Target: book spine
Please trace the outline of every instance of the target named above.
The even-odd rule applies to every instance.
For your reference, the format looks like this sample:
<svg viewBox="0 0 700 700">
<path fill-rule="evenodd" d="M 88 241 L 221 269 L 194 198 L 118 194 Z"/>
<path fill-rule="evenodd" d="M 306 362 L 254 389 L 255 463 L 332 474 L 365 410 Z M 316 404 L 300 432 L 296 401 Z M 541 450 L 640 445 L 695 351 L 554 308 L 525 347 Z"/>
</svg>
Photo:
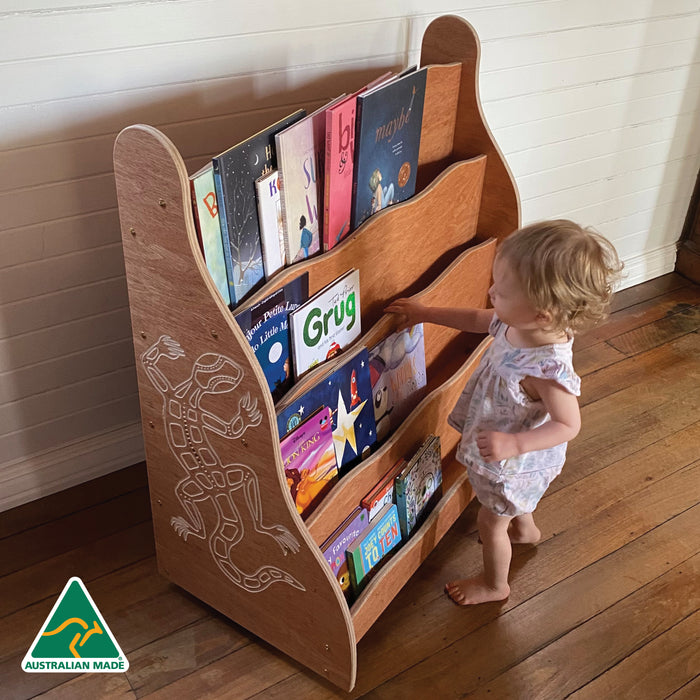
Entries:
<svg viewBox="0 0 700 700">
<path fill-rule="evenodd" d="M 230 246 L 228 223 L 226 213 L 225 201 L 219 163 L 215 158 L 213 164 L 214 181 L 217 200 L 220 204 L 218 210 L 222 239 L 224 258 L 228 281 L 231 306 L 235 306 L 238 302 L 236 298 L 235 289 L 234 285 L 232 281 L 235 277 L 235 273 Z"/>
<path fill-rule="evenodd" d="M 330 219 L 331 181 L 333 132 L 334 128 L 332 109 L 326 112 L 326 126 L 324 178 L 324 198 L 322 236 L 322 245 L 324 251 L 328 251 L 332 246 L 331 242 Z"/>
<path fill-rule="evenodd" d="M 275 138 L 277 155 L 278 177 L 278 186 L 280 194 L 280 201 L 283 226 L 286 264 L 289 265 L 293 262 L 294 253 L 291 251 L 289 234 L 290 228 L 289 216 L 284 183 L 284 172 L 287 165 L 285 164 L 284 143 L 276 134 Z"/>
<path fill-rule="evenodd" d="M 357 207 L 357 194 L 358 158 L 359 154 L 363 107 L 364 101 L 361 95 L 356 98 L 355 117 L 355 135 L 354 144 L 352 185 L 351 196 L 351 208 L 350 227 L 349 232 L 354 231 L 358 225 L 357 221 L 358 217 L 356 209 Z"/>
</svg>

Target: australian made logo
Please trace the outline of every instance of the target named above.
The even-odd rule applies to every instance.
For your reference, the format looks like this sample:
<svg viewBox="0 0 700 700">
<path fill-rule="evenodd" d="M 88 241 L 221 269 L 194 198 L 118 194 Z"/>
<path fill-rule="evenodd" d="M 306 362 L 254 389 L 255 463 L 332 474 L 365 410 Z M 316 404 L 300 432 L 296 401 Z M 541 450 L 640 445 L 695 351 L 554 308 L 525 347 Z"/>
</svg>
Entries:
<svg viewBox="0 0 700 700">
<path fill-rule="evenodd" d="M 129 663 L 80 578 L 72 577 L 67 583 L 22 662 L 22 669 L 27 672 L 123 672 L 128 669 Z"/>
</svg>

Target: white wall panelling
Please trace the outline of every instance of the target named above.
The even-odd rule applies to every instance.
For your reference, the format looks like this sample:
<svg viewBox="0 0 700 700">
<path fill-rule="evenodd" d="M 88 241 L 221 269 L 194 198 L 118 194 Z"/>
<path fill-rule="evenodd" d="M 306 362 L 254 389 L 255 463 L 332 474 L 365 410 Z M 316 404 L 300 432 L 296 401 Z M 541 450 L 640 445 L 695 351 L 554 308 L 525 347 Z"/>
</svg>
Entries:
<svg viewBox="0 0 700 700">
<path fill-rule="evenodd" d="M 143 457 L 112 165 L 114 136 L 126 125 L 140 121 L 158 126 L 176 143 L 192 171 L 217 152 L 300 106 L 312 109 L 342 90 L 351 90 L 385 69 L 417 60 L 422 31 L 436 15 L 461 14 L 474 25 L 482 40 L 481 91 L 486 116 L 519 184 L 524 221 L 563 215 L 597 227 L 614 241 L 628 266 L 627 286 L 672 270 L 675 248 L 700 161 L 700 9 L 696 0 L 441 0 L 359 0 L 341 5 L 313 0 L 274 0 L 264 6 L 251 0 L 0 0 L 0 249 L 0 510 L 133 463 Z"/>
</svg>

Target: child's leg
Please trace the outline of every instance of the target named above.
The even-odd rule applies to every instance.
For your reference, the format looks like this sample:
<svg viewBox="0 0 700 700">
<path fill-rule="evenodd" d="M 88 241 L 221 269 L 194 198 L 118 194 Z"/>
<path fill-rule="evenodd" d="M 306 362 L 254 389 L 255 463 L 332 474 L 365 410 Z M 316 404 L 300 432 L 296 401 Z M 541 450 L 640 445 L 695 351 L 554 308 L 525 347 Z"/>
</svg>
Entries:
<svg viewBox="0 0 700 700">
<path fill-rule="evenodd" d="M 484 573 L 474 578 L 461 580 L 446 584 L 445 590 L 456 603 L 464 605 L 503 600 L 509 596 L 508 575 L 512 552 L 510 539 L 508 533 L 508 527 L 512 519 L 510 516 L 500 516 L 482 506 L 479 511 L 477 522 L 483 547 L 482 551 L 484 567 Z"/>
<path fill-rule="evenodd" d="M 521 544 L 535 544 L 541 539 L 541 533 L 539 529 L 536 525 L 532 513 L 528 513 L 513 518 L 510 524 L 510 539 L 512 543 Z"/>
</svg>

